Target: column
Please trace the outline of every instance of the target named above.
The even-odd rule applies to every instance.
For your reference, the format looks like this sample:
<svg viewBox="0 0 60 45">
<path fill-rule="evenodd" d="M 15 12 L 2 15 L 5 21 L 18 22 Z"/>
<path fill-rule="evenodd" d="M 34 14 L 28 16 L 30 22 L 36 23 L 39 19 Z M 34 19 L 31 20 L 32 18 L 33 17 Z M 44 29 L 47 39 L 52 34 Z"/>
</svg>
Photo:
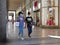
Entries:
<svg viewBox="0 0 60 45">
<path fill-rule="evenodd" d="M 59 24 L 59 29 L 60 27 L 60 0 L 58 0 L 59 2 L 58 1 L 59 5 L 58 10 L 59 16 L 58 20 Z"/>
<path fill-rule="evenodd" d="M 7 18 L 7 3 L 6 5 L 7 1 L 8 0 L 0 0 L 0 43 L 2 41 L 6 41 L 6 30 Z"/>
</svg>

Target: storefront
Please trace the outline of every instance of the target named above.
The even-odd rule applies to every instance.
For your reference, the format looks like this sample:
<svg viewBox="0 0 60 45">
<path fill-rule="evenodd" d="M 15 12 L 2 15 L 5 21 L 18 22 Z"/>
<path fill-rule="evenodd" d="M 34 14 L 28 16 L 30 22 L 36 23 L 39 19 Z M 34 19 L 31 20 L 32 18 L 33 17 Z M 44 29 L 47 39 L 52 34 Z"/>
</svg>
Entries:
<svg viewBox="0 0 60 45">
<path fill-rule="evenodd" d="M 30 4 L 29 2 L 29 4 L 26 8 L 26 12 L 30 10 L 31 8 L 31 13 L 33 14 L 31 14 L 33 18 L 35 23 L 36 23 L 37 26 L 44 27 L 58 27 L 59 26 L 58 17 L 59 19 L 58 15 L 59 17 L 58 12 L 58 0 L 32 0 Z M 26 13 L 26 15 L 27 15 L 27 14 Z"/>
<path fill-rule="evenodd" d="M 44 27 L 48 26 L 46 27 L 50 26 L 48 27 L 54 26 L 52 27 L 58 26 L 58 0 L 41 0 L 42 7 L 41 12 L 42 10 L 41 16 L 42 14 L 42 26 L 46 26 Z"/>
</svg>

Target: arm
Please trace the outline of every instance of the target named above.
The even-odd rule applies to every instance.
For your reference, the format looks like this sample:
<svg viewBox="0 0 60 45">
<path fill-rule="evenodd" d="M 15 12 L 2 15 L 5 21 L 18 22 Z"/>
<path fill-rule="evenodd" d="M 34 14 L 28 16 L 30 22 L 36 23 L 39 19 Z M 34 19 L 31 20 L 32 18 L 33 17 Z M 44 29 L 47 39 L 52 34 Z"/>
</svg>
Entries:
<svg viewBox="0 0 60 45">
<path fill-rule="evenodd" d="M 33 23 L 33 19 L 32 17 L 32 21 Z"/>
<path fill-rule="evenodd" d="M 27 25 L 27 16 L 25 19 L 25 29 Z"/>
</svg>

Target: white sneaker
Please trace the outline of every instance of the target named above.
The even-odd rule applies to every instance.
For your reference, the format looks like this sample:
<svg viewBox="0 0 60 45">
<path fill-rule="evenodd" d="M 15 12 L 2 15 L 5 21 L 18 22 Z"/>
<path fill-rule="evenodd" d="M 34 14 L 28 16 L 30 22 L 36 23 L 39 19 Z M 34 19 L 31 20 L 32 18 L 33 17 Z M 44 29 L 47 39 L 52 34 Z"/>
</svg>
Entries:
<svg viewBox="0 0 60 45">
<path fill-rule="evenodd" d="M 20 38 L 23 40 L 24 40 L 24 38 Z"/>
</svg>

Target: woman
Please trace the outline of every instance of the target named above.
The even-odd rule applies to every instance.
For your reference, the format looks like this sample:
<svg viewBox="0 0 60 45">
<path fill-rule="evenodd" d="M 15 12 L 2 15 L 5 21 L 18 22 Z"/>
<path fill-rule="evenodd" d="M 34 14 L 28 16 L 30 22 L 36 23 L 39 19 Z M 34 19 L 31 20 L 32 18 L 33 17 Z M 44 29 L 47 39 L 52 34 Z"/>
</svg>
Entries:
<svg viewBox="0 0 60 45">
<path fill-rule="evenodd" d="M 24 24 L 24 19 L 23 14 L 24 13 L 20 12 L 18 14 L 19 18 L 18 16 L 19 24 L 19 38 L 21 34 L 21 39 L 24 40 L 23 34 Z"/>
</svg>

